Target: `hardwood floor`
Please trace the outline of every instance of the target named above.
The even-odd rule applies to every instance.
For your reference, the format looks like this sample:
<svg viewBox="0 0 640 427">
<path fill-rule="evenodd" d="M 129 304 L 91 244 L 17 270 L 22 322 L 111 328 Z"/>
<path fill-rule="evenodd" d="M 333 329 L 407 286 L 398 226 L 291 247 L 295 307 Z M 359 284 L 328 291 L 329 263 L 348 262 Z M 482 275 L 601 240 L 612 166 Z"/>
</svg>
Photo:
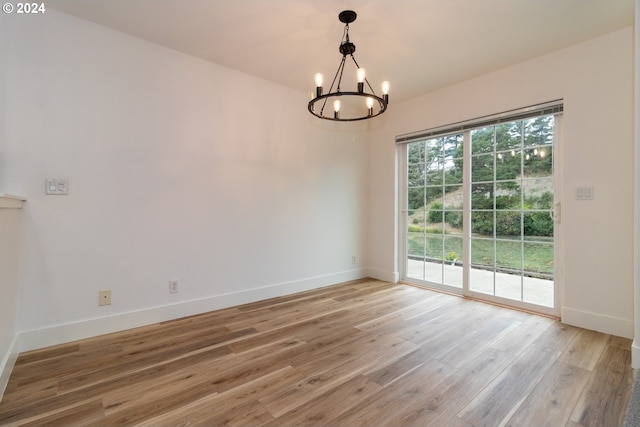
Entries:
<svg viewBox="0 0 640 427">
<path fill-rule="evenodd" d="M 150 426 L 206 425 L 213 426 L 502 426 L 621 426 L 633 383 L 629 340 L 564 325 L 547 318 L 408 286 L 370 280 L 325 288 L 20 354 L 0 406 L 0 425 L 38 426 L 42 425 L 87 426 L 131 425 Z"/>
</svg>

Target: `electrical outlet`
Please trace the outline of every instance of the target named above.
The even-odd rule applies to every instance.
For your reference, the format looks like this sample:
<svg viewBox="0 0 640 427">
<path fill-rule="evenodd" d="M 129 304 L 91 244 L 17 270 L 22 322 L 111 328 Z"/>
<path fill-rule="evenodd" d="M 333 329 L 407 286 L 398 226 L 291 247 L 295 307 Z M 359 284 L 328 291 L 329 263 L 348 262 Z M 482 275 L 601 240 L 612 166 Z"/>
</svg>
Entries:
<svg viewBox="0 0 640 427">
<path fill-rule="evenodd" d="M 352 257 L 352 265 L 355 265 L 357 262 L 357 258 L 354 254 Z"/>
<path fill-rule="evenodd" d="M 178 293 L 178 280 L 171 280 L 169 283 L 169 293 Z"/>
<path fill-rule="evenodd" d="M 103 291 L 99 291 L 99 301 L 98 305 L 101 306 L 110 305 L 111 303 L 111 290 L 101 290 Z"/>
</svg>

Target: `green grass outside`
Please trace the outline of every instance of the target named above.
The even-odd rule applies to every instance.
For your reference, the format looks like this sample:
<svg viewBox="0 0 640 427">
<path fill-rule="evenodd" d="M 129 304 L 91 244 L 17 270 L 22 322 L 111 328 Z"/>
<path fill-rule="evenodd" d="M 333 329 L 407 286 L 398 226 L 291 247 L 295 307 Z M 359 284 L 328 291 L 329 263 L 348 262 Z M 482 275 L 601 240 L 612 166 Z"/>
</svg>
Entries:
<svg viewBox="0 0 640 427">
<path fill-rule="evenodd" d="M 546 237 L 531 237 L 523 243 L 512 240 L 496 240 L 494 249 L 494 241 L 472 237 L 471 245 L 472 263 L 489 267 L 495 267 L 518 270 L 522 269 L 526 272 L 548 274 L 553 274 L 553 240 Z M 408 254 L 419 257 L 426 256 L 435 259 L 447 259 L 447 255 L 452 252 L 456 253 L 457 262 L 463 262 L 462 237 L 458 237 L 437 233 L 408 232 Z"/>
</svg>

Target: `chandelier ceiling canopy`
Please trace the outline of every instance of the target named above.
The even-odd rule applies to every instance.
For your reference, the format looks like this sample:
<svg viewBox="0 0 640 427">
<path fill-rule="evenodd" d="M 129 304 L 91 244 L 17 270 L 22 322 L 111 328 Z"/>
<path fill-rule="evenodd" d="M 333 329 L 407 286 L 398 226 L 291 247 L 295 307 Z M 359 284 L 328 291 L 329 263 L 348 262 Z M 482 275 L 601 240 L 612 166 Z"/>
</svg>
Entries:
<svg viewBox="0 0 640 427">
<path fill-rule="evenodd" d="M 389 81 L 382 82 L 382 97 L 377 95 L 367 79 L 365 69 L 359 66 L 354 56 L 356 46 L 349 39 L 349 24 L 355 21 L 357 16 L 356 12 L 347 9 L 339 14 L 338 19 L 345 24 L 343 37 L 339 48 L 342 58 L 331 84 L 327 93 L 323 92 L 323 76 L 319 72 L 315 76 L 316 88 L 315 97 L 308 103 L 308 109 L 311 114 L 322 119 L 337 121 L 355 121 L 369 119 L 377 116 L 386 111 L 389 100 Z M 356 90 L 343 91 L 341 85 L 346 63 L 352 64 L 346 60 L 348 56 L 355 65 L 355 72 L 353 76 L 353 82 L 357 81 Z"/>
</svg>

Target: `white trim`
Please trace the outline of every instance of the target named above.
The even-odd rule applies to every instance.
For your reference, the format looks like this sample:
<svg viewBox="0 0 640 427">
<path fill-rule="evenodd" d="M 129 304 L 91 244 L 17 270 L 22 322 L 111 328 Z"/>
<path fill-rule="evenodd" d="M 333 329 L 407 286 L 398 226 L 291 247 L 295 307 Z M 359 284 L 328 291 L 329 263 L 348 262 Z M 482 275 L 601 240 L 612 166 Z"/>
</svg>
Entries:
<svg viewBox="0 0 640 427">
<path fill-rule="evenodd" d="M 407 229 L 408 225 L 407 220 L 408 204 L 407 199 L 408 195 L 407 182 L 407 150 L 408 144 L 398 144 L 395 151 L 397 160 L 396 165 L 396 198 L 395 202 L 396 208 L 395 221 L 396 227 L 395 243 L 398 249 L 395 256 L 399 280 L 405 280 L 407 275 L 407 255 L 408 251 L 407 246 Z"/>
<path fill-rule="evenodd" d="M 389 271 L 380 269 L 372 268 L 366 268 L 366 276 L 375 279 L 387 282 L 396 283 L 400 280 L 400 273 L 397 271 Z"/>
<path fill-rule="evenodd" d="M 8 351 L 0 365 L 0 401 L 1 401 L 12 371 L 18 356 L 18 337 L 16 336 L 9 347 Z"/>
<path fill-rule="evenodd" d="M 564 255 L 564 225 L 562 215 L 562 207 L 564 198 L 562 177 L 562 166 L 564 162 L 563 119 L 563 113 L 554 115 L 553 159 L 554 202 L 554 258 L 554 270 L 553 274 L 554 286 L 554 316 L 560 316 L 560 308 L 564 302 L 564 267 L 565 262 Z"/>
<path fill-rule="evenodd" d="M 632 362 L 631 364 L 632 368 L 637 369 L 639 368 L 640 360 L 640 346 L 637 345 L 636 340 L 634 340 L 632 344 L 631 349 Z"/>
<path fill-rule="evenodd" d="M 635 328 L 633 345 L 632 346 L 632 367 L 637 369 L 640 368 L 640 269 L 639 261 L 640 247 L 640 0 L 635 0 L 634 37 L 635 43 L 634 50 L 635 54 L 634 63 L 635 67 L 634 74 L 634 92 L 635 96 L 634 129 L 634 147 L 635 151 L 634 166 L 634 194 L 635 198 L 634 211 L 634 320 Z"/>
<path fill-rule="evenodd" d="M 203 313 L 215 310 L 318 288 L 359 279 L 366 277 L 363 269 L 355 269 L 328 275 L 312 277 L 300 280 L 264 286 L 238 292 L 232 292 L 190 301 L 136 311 L 52 326 L 35 330 L 20 332 L 18 339 L 18 351 L 22 352 L 133 328 Z"/>
<path fill-rule="evenodd" d="M 471 290 L 469 290 L 464 293 L 464 297 L 469 297 L 474 299 L 517 309 L 527 311 L 556 318 L 560 317 L 556 308 L 525 302 L 484 293 Z"/>
<path fill-rule="evenodd" d="M 5 208 L 22 209 L 24 202 L 28 199 L 24 198 L 26 197 L 9 194 L 4 193 L 0 193 L 0 208 Z"/>
<path fill-rule="evenodd" d="M 586 311 L 569 308 L 563 306 L 561 312 L 562 322 L 566 324 L 600 332 L 622 337 L 627 338 L 633 338 L 634 332 L 634 324 L 631 320 L 614 317 Z"/>
</svg>

